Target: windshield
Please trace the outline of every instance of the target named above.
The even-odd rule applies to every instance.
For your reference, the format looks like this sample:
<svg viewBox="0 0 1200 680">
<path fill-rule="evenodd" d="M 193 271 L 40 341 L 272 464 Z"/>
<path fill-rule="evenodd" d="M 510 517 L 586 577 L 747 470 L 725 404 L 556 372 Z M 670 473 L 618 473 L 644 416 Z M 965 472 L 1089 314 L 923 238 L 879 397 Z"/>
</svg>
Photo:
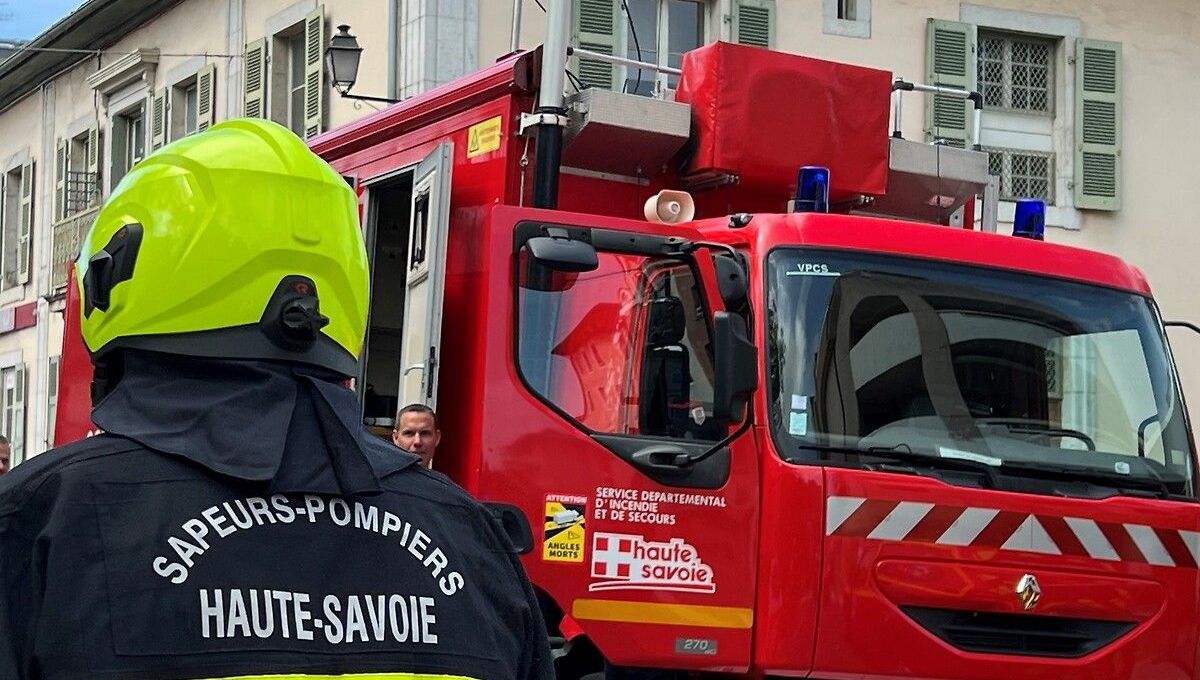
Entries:
<svg viewBox="0 0 1200 680">
<path fill-rule="evenodd" d="M 1193 495 L 1189 437 L 1184 410 L 1152 302 L 1136 294 L 1055 279 L 982 268 L 869 254 L 782 248 L 771 253 L 768 262 L 767 358 L 773 429 L 782 456 L 793 462 L 843 461 L 859 465 L 890 452 L 950 467 L 969 460 L 1006 473 L 1069 471 L 1111 487 L 1156 485 L 1174 495 Z"/>
</svg>

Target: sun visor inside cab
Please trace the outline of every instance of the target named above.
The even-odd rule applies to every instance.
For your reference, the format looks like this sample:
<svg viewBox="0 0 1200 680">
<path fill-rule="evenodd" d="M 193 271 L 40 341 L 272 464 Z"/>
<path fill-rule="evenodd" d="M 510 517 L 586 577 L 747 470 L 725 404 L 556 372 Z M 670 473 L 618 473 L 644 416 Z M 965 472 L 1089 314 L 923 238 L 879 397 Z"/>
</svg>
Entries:
<svg viewBox="0 0 1200 680">
<path fill-rule="evenodd" d="M 793 195 L 798 168 L 807 165 L 826 166 L 830 171 L 830 200 L 836 202 L 862 194 L 881 195 L 887 188 L 889 116 L 891 74 L 886 71 L 773 52 L 764 49 L 718 42 L 686 53 L 676 98 L 692 108 L 694 153 L 687 170 L 690 185 L 702 184 L 706 176 L 718 181 L 733 176 L 742 188 L 770 196 L 782 206 Z"/>
</svg>

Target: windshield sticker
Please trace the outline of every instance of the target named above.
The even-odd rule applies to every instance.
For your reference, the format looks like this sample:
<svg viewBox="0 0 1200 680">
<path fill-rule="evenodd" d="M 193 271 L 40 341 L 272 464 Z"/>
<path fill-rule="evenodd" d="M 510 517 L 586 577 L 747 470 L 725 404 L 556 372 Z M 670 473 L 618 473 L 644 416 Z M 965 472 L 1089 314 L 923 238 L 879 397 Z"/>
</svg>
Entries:
<svg viewBox="0 0 1200 680">
<path fill-rule="evenodd" d="M 807 395 L 793 394 L 791 398 L 791 409 L 794 411 L 807 411 L 808 399 Z"/>
<path fill-rule="evenodd" d="M 592 550 L 591 577 L 597 580 L 589 585 L 589 591 L 624 590 L 653 590 L 704 593 L 716 593 L 716 586 L 712 568 L 702 560 L 696 548 L 680 538 L 672 538 L 666 541 L 653 541 L 639 535 L 598 532 L 594 536 Z"/>
<path fill-rule="evenodd" d="M 543 561 L 583 563 L 586 537 L 585 523 L 588 503 L 587 496 L 553 495 L 546 496 L 543 554 Z"/>
<path fill-rule="evenodd" d="M 805 436 L 808 432 L 808 414 L 805 412 L 792 412 L 790 415 L 788 431 L 790 435 L 797 436 Z"/>
<path fill-rule="evenodd" d="M 690 412 L 691 418 L 696 425 L 703 425 L 706 419 L 706 414 L 703 406 L 697 405 Z"/>
<path fill-rule="evenodd" d="M 990 456 L 948 447 L 940 446 L 938 450 L 941 457 L 946 458 L 960 459 L 982 463 L 991 466 L 998 467 L 1003 464 L 1003 460 Z"/>
<path fill-rule="evenodd" d="M 797 263 L 795 269 L 786 271 L 786 276 L 812 276 L 837 277 L 841 274 L 835 271 L 831 271 L 827 263 Z"/>
</svg>

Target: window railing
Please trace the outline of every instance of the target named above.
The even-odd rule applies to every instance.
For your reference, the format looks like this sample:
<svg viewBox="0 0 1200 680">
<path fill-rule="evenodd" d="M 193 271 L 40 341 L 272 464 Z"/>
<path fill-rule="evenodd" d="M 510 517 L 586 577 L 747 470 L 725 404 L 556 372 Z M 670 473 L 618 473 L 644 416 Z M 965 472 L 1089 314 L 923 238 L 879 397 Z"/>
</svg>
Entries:
<svg viewBox="0 0 1200 680">
<path fill-rule="evenodd" d="M 52 260 L 52 288 L 56 293 L 66 289 L 68 270 L 71 262 L 77 257 L 83 238 L 99 210 L 99 206 L 94 206 L 60 220 L 53 225 Z"/>
<path fill-rule="evenodd" d="M 100 185 L 98 173 L 82 171 L 68 171 L 67 178 L 64 214 L 68 216 L 84 211 L 98 204 L 100 200 Z"/>
<path fill-rule="evenodd" d="M 989 154 L 989 174 L 1000 177 L 1000 200 L 1011 201 L 1023 198 L 1036 198 L 1044 200 L 1050 205 L 1055 205 L 1055 153 L 989 147 L 982 149 Z"/>
</svg>

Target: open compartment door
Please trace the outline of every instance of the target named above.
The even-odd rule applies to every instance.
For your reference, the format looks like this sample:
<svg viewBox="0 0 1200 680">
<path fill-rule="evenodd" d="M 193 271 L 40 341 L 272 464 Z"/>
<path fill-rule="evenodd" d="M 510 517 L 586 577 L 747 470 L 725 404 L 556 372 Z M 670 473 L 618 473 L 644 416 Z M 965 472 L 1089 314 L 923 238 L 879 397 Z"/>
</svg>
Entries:
<svg viewBox="0 0 1200 680">
<path fill-rule="evenodd" d="M 405 305 L 401 347 L 402 368 L 398 393 L 400 405 L 423 403 L 435 409 L 443 302 L 447 229 L 449 220 L 449 196 L 451 176 L 453 144 L 445 141 L 418 165 L 414 178 L 409 228 Z"/>
</svg>

